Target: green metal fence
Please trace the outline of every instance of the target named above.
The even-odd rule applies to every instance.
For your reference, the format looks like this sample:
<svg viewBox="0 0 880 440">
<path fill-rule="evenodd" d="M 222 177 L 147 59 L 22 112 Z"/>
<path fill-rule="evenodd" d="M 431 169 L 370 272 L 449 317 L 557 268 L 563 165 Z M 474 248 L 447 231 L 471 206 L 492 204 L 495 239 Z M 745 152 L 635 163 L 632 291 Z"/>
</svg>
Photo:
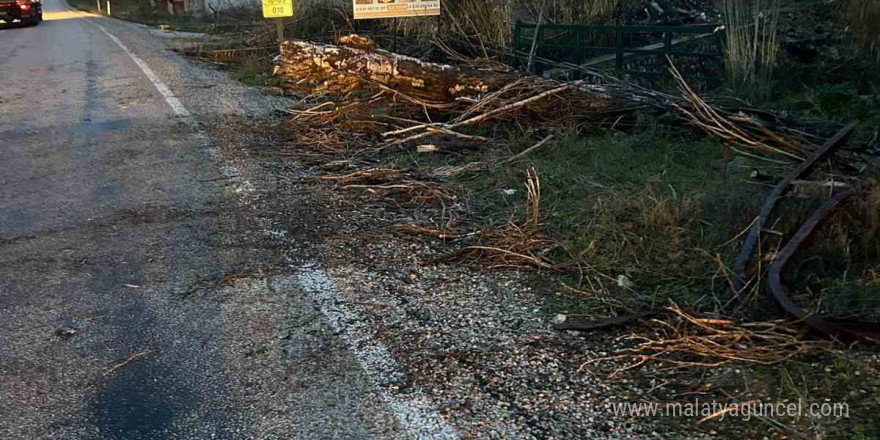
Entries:
<svg viewBox="0 0 880 440">
<path fill-rule="evenodd" d="M 688 66 L 694 64 L 698 68 L 682 70 L 686 76 L 717 83 L 721 73 L 721 43 L 715 25 L 683 26 L 628 26 L 544 24 L 517 22 L 514 32 L 513 44 L 516 50 L 528 53 L 535 41 L 537 56 L 574 63 L 586 67 L 612 67 L 619 71 L 645 76 L 662 75 L 666 73 L 666 56 L 672 57 L 678 66 L 679 62 Z M 638 65 L 639 69 L 631 69 L 632 65 Z"/>
</svg>

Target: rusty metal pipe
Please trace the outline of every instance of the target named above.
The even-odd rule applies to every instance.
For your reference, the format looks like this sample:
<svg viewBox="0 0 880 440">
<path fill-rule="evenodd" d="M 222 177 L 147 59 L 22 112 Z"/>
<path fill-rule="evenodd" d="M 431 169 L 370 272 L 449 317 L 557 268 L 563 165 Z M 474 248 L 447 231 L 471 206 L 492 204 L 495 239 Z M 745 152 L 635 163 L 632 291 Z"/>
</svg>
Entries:
<svg viewBox="0 0 880 440">
<path fill-rule="evenodd" d="M 808 173 L 819 162 L 834 152 L 857 124 L 852 122 L 840 130 L 809 158 L 802 162 L 800 166 L 776 185 L 763 205 L 758 217 L 752 226 L 743 244 L 743 248 L 735 261 L 733 268 L 732 287 L 736 296 L 744 303 L 746 299 L 745 289 L 747 285 L 745 272 L 750 262 L 754 248 L 760 238 L 760 233 L 764 228 L 769 217 L 775 207 L 778 200 L 789 188 L 792 181 L 799 179 Z"/>
<path fill-rule="evenodd" d="M 767 285 L 773 296 L 783 309 L 789 314 L 807 324 L 809 327 L 836 338 L 857 339 L 871 341 L 880 341 L 880 325 L 874 323 L 860 322 L 834 322 L 808 312 L 799 304 L 792 300 L 790 292 L 783 283 L 781 275 L 785 266 L 801 245 L 824 219 L 841 203 L 853 194 L 853 190 L 847 190 L 833 196 L 820 206 L 799 229 L 778 254 L 770 267 Z"/>
</svg>

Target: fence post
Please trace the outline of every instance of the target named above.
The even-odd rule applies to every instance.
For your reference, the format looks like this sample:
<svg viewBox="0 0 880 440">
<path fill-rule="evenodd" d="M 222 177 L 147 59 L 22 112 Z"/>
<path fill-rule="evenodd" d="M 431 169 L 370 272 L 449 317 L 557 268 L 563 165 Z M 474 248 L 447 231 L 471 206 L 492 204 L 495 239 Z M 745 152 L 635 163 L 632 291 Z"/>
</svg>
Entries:
<svg viewBox="0 0 880 440">
<path fill-rule="evenodd" d="M 546 5 L 544 4 L 539 14 L 535 36 L 533 40 L 530 48 L 529 57 L 527 63 L 527 71 L 530 75 L 535 73 L 535 57 L 536 57 L 539 44 L 539 37 L 542 36 L 542 23 Z"/>
<path fill-rule="evenodd" d="M 521 21 L 517 20 L 514 30 L 513 39 L 514 49 L 519 50 L 521 45 L 520 40 L 521 25 Z"/>
<path fill-rule="evenodd" d="M 623 40 L 623 26 L 615 26 L 616 38 L 616 55 L 615 66 L 617 70 L 622 70 L 624 58 L 623 57 L 624 53 L 623 51 L 624 47 Z"/>
<path fill-rule="evenodd" d="M 668 31 L 664 33 L 664 47 L 666 55 L 670 55 L 669 54 L 671 50 L 671 40 L 672 40 L 671 36 L 671 32 Z"/>
</svg>

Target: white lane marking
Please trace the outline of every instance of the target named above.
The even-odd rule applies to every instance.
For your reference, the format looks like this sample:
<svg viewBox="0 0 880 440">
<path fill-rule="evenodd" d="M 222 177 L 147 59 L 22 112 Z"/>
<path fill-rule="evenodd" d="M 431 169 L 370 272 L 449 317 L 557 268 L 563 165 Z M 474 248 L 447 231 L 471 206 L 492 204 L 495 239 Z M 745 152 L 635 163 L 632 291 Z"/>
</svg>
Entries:
<svg viewBox="0 0 880 440">
<path fill-rule="evenodd" d="M 362 324 L 356 322 L 356 315 L 338 300 L 339 294 L 333 289 L 332 282 L 325 271 L 306 266 L 297 268 L 301 271 L 299 278 L 300 287 L 316 302 L 331 329 L 342 337 L 348 347 L 355 355 L 360 365 L 405 431 L 417 440 L 458 440 L 458 434 L 452 427 L 448 426 L 433 403 L 419 392 L 411 392 L 404 396 L 391 393 L 388 389 L 388 385 L 400 382 L 404 377 L 397 363 L 383 344 L 373 338 L 371 332 Z M 185 118 L 194 129 L 199 141 L 218 164 L 222 164 L 219 149 L 211 146 L 209 139 L 191 117 L 190 113 L 165 84 L 142 59 L 133 54 L 119 39 L 97 23 L 98 28 L 119 46 L 141 69 L 177 115 Z M 235 192 L 251 192 L 256 188 L 234 166 L 221 166 L 221 173 L 236 180 Z M 265 229 L 266 234 L 276 238 L 290 236 L 286 231 L 270 228 Z"/>
<path fill-rule="evenodd" d="M 341 295 L 334 289 L 332 281 L 323 270 L 311 269 L 307 266 L 299 268 L 299 285 L 317 304 L 332 331 L 340 336 L 352 350 L 363 369 L 373 381 L 379 392 L 386 401 L 404 430 L 414 438 L 420 440 L 438 439 L 453 440 L 458 438 L 456 431 L 447 425 L 431 401 L 419 391 L 409 392 L 404 400 L 389 390 L 390 385 L 402 385 L 405 380 L 405 376 L 387 348 L 372 337 L 372 332 L 345 303 L 340 301 Z"/>
<path fill-rule="evenodd" d="M 189 112 L 170 90 L 167 86 L 152 70 L 143 60 L 134 54 L 114 35 L 109 32 L 100 25 L 96 24 L 97 27 L 113 41 L 134 61 L 164 98 L 172 109 L 178 116 L 185 117 L 191 116 Z"/>
</svg>

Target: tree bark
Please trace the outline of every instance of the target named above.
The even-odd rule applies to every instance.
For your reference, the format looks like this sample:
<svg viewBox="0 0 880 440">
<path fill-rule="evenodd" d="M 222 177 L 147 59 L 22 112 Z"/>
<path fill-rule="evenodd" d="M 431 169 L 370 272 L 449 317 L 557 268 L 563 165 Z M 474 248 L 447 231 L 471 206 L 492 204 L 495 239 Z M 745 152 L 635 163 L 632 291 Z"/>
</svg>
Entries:
<svg viewBox="0 0 880 440">
<path fill-rule="evenodd" d="M 459 68 L 448 65 L 424 62 L 417 59 L 377 49 L 371 40 L 356 35 L 340 38 L 340 45 L 322 44 L 299 40 L 290 40 L 282 42 L 280 56 L 275 72 L 276 76 L 282 79 L 286 88 L 309 93 L 325 92 L 341 94 L 360 89 L 368 89 L 380 85 L 411 97 L 436 102 L 449 102 L 461 97 L 473 97 L 496 89 L 511 79 L 512 75 L 497 71 L 467 68 Z"/>
</svg>

